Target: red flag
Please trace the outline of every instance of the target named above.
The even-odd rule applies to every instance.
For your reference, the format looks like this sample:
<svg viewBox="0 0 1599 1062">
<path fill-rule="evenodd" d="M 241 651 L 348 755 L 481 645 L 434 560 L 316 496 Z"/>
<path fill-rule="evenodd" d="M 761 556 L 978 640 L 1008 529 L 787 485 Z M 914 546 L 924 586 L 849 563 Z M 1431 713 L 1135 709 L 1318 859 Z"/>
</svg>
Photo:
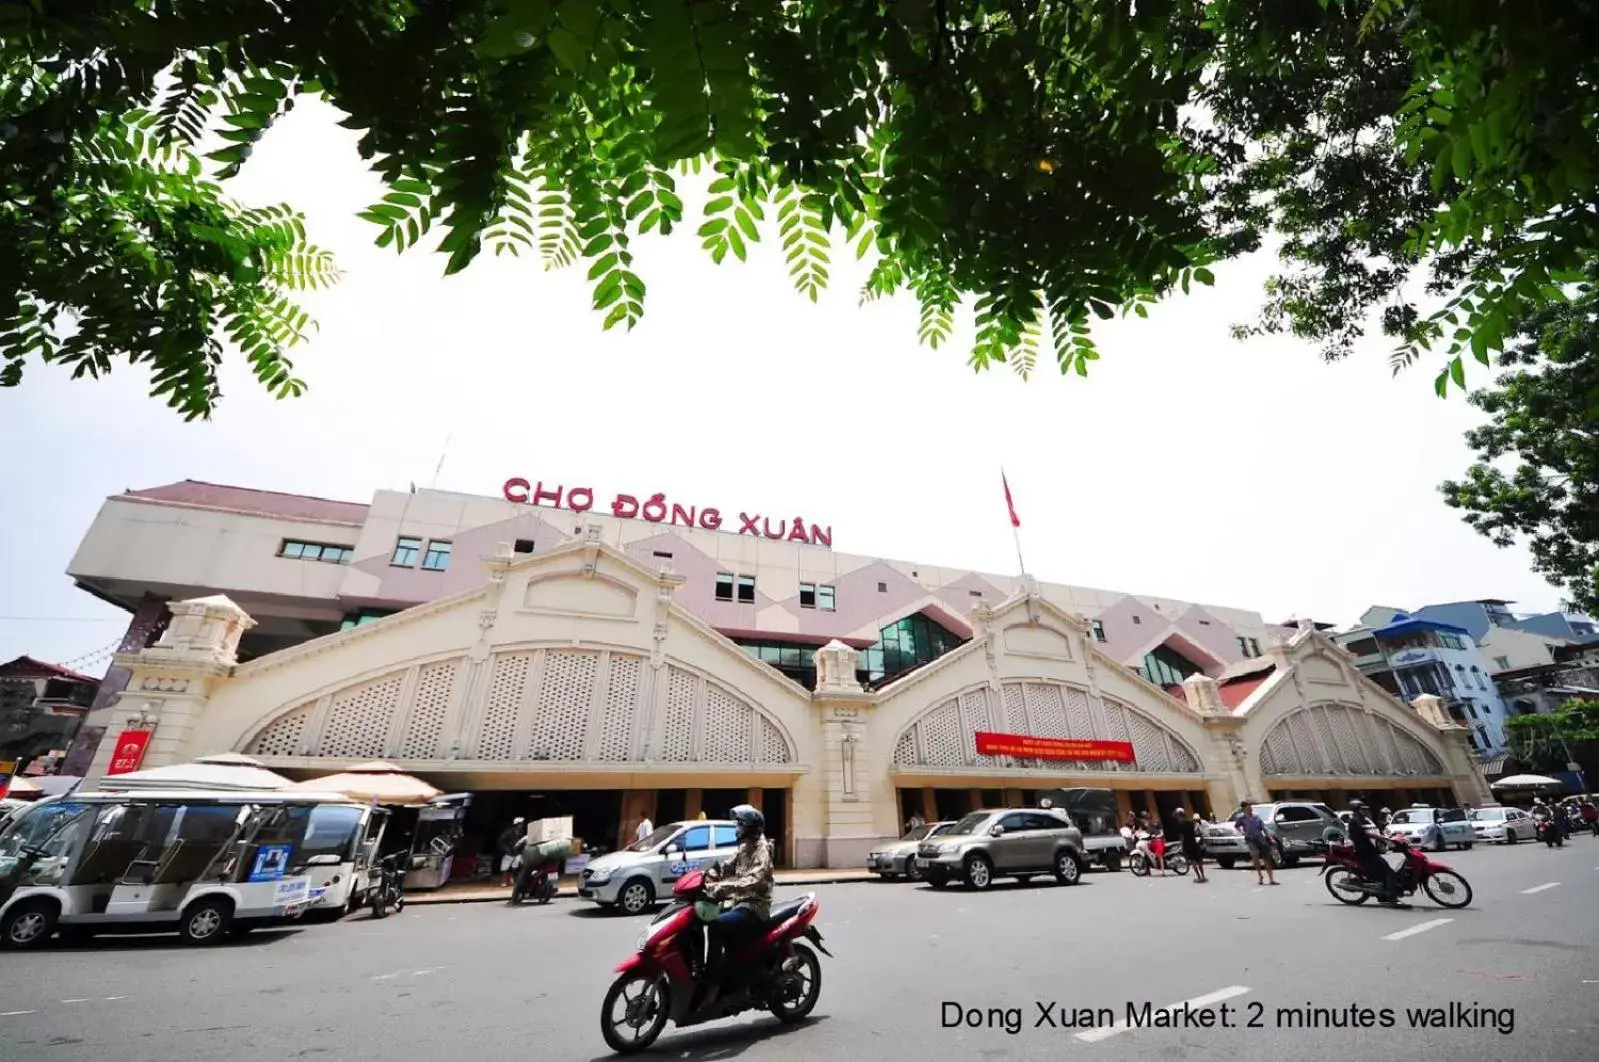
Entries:
<svg viewBox="0 0 1599 1062">
<path fill-rule="evenodd" d="M 1010 522 L 1014 528 L 1020 528 L 1020 521 L 1015 508 L 1008 482 L 1002 469 L 1002 482 L 1004 489 L 1005 498 L 1009 514 Z"/>
</svg>

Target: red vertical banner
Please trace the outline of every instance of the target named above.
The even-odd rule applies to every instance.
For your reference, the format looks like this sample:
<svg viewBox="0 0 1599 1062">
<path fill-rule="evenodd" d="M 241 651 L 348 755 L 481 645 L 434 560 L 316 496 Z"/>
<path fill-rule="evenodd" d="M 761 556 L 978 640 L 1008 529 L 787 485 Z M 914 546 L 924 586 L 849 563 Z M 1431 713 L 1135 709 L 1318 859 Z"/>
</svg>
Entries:
<svg viewBox="0 0 1599 1062">
<path fill-rule="evenodd" d="M 118 736 L 113 754 L 107 770 L 107 776 L 126 774 L 138 770 L 150 741 L 152 734 L 150 730 L 126 730 Z"/>
</svg>

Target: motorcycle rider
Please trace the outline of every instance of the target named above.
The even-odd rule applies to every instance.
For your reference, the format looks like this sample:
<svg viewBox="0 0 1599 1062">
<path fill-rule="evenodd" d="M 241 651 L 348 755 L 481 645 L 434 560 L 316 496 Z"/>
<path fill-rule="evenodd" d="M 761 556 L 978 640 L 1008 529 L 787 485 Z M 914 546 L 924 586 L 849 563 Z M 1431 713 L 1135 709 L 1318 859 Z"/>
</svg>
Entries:
<svg viewBox="0 0 1599 1062">
<path fill-rule="evenodd" d="M 1367 873 L 1380 887 L 1379 902 L 1392 906 L 1398 905 L 1396 890 L 1396 876 L 1392 867 L 1381 855 L 1379 845 L 1387 843 L 1380 829 L 1370 816 L 1367 805 L 1360 799 L 1350 800 L 1349 807 L 1352 817 L 1349 827 L 1349 838 L 1355 855 Z"/>
<path fill-rule="evenodd" d="M 763 927 L 770 913 L 774 881 L 774 867 L 769 845 L 764 836 L 764 815 L 752 806 L 745 804 L 732 809 L 728 816 L 737 824 L 738 851 L 733 860 L 706 873 L 705 897 L 713 901 L 732 901 L 732 906 L 707 925 L 707 944 L 706 961 L 691 1012 L 713 1003 L 720 991 L 725 957 L 733 938 L 753 933 Z"/>
</svg>

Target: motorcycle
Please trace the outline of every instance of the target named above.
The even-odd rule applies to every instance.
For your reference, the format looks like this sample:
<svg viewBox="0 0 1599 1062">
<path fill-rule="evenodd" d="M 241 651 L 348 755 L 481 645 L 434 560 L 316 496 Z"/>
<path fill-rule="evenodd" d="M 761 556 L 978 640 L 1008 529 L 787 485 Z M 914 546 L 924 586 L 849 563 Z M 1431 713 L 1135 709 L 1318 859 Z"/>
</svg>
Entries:
<svg viewBox="0 0 1599 1062">
<path fill-rule="evenodd" d="M 705 873 L 694 869 L 680 876 L 673 889 L 673 902 L 645 928 L 637 943 L 637 951 L 616 967 L 617 976 L 605 995 L 601 1017 L 602 1034 L 608 1046 L 617 1054 L 629 1054 L 650 1048 L 670 1021 L 683 1028 L 729 1017 L 751 1010 L 767 1009 L 784 1024 L 796 1024 L 808 1016 L 820 999 L 821 971 L 816 949 L 831 958 L 814 923 L 819 907 L 814 892 L 773 907 L 761 932 L 735 945 L 727 954 L 720 994 L 691 1011 L 702 963 L 704 930 L 702 912 L 714 917 L 716 905 L 704 899 Z"/>
<path fill-rule="evenodd" d="M 1536 829 L 1538 839 L 1543 841 L 1549 848 L 1563 847 L 1564 841 L 1563 831 L 1557 821 L 1551 817 L 1538 819 Z"/>
<path fill-rule="evenodd" d="M 1473 896 L 1469 883 L 1457 872 L 1440 862 L 1431 858 L 1414 846 L 1395 839 L 1388 843 L 1403 856 L 1403 863 L 1395 872 L 1395 899 L 1415 894 L 1419 887 L 1436 905 L 1449 909 L 1460 909 L 1469 905 Z M 1329 893 L 1344 904 L 1359 905 L 1382 893 L 1382 883 L 1373 880 L 1355 854 L 1352 844 L 1329 845 L 1322 873 Z"/>
<path fill-rule="evenodd" d="M 1153 837 L 1149 834 L 1141 831 L 1136 835 L 1137 843 L 1128 858 L 1129 869 L 1135 876 L 1148 877 L 1158 860 L 1152 846 Z M 1174 844 L 1168 842 L 1164 844 L 1163 857 L 1165 868 L 1179 876 L 1188 875 L 1190 868 L 1190 864 L 1187 858 Z"/>
<path fill-rule="evenodd" d="M 390 912 L 400 913 L 404 906 L 403 881 L 404 873 L 400 866 L 409 853 L 398 851 L 380 859 L 377 865 L 378 879 L 372 884 L 369 896 L 372 918 L 384 919 Z"/>
<path fill-rule="evenodd" d="M 559 882 L 558 878 L 559 863 L 536 869 L 524 868 L 519 872 L 514 885 L 510 901 L 511 905 L 520 905 L 524 900 L 531 899 L 541 905 L 546 904 L 557 895 Z"/>
</svg>

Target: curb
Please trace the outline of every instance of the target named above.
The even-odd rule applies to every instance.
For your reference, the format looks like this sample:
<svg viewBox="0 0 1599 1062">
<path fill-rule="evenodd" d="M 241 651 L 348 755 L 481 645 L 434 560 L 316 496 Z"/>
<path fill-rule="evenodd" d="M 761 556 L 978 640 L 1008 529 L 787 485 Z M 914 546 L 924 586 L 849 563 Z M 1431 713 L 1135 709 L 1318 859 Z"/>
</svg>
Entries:
<svg viewBox="0 0 1599 1062">
<path fill-rule="evenodd" d="M 405 897 L 406 906 L 483 903 L 509 904 L 509 889 L 504 892 L 494 895 L 453 896 L 434 893 L 408 893 Z M 864 883 L 876 880 L 876 875 L 863 876 L 858 872 L 847 874 L 823 875 L 808 875 L 802 879 L 791 879 L 775 881 L 775 887 L 851 883 Z M 556 898 L 578 898 L 577 889 L 564 885 L 556 892 Z"/>
</svg>

